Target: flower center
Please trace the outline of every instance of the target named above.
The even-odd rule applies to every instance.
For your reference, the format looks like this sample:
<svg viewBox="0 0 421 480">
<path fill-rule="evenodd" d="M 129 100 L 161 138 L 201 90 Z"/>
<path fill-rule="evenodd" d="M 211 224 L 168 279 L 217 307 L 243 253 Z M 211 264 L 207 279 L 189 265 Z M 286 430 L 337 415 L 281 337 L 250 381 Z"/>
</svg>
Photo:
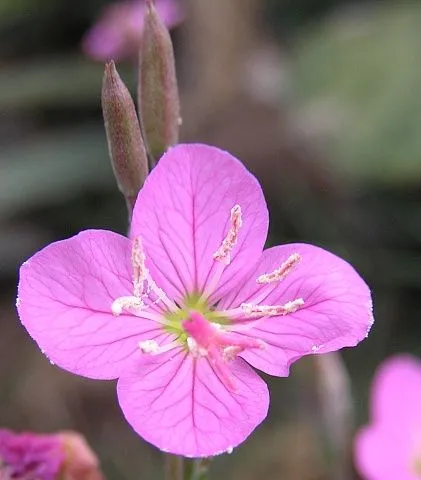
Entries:
<svg viewBox="0 0 421 480">
<path fill-rule="evenodd" d="M 223 325 L 216 323 L 211 323 L 198 312 L 191 312 L 188 318 L 182 322 L 183 328 L 187 335 L 187 343 L 190 353 L 197 358 L 206 356 L 217 373 L 227 388 L 231 390 L 235 390 L 235 384 L 232 378 L 227 362 L 232 360 L 245 349 L 252 348 L 264 349 L 265 345 L 261 340 L 246 337 L 223 330 Z"/>
<path fill-rule="evenodd" d="M 295 269 L 302 258 L 296 253 L 292 254 L 273 271 L 259 275 L 255 282 L 261 286 L 255 297 L 235 308 L 227 310 L 218 310 L 209 304 L 209 299 L 216 289 L 225 270 L 231 263 L 243 222 L 241 207 L 237 204 L 231 209 L 230 220 L 226 234 L 217 250 L 213 254 L 214 263 L 209 274 L 209 280 L 203 292 L 187 293 L 180 305 L 173 302 L 154 282 L 145 264 L 145 255 L 140 237 L 134 238 L 132 248 L 133 284 L 133 295 L 120 297 L 115 300 L 110 308 L 115 316 L 119 316 L 125 311 L 160 323 L 163 329 L 173 334 L 175 339 L 169 344 L 159 345 L 153 340 L 142 341 L 139 345 L 142 352 L 155 355 L 182 346 L 195 358 L 206 357 L 227 388 L 234 390 L 235 386 L 226 364 L 246 349 L 261 349 L 265 347 L 264 341 L 240 334 L 241 330 L 246 330 L 268 316 L 282 316 L 295 312 L 305 304 L 301 297 L 280 305 L 269 305 L 262 303 L 281 281 Z"/>
</svg>

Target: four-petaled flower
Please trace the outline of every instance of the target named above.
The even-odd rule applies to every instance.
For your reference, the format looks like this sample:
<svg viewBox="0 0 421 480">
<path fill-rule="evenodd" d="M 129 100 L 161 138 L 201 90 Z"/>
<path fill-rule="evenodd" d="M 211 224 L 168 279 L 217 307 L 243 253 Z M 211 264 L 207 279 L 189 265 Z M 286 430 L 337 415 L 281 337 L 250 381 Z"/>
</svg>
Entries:
<svg viewBox="0 0 421 480">
<path fill-rule="evenodd" d="M 85 53 L 94 60 L 101 61 L 120 60 L 125 58 L 136 57 L 138 53 L 143 31 L 143 22 L 146 6 L 145 0 L 123 0 L 110 5 L 105 8 L 98 20 L 85 35 L 82 42 L 82 47 Z M 155 0 L 155 6 L 165 25 L 169 28 L 177 26 L 184 19 L 184 14 L 182 6 L 179 0 Z"/>
<path fill-rule="evenodd" d="M 365 480 L 421 480 L 421 361 L 410 355 L 400 354 L 386 360 L 379 368 L 375 376 L 372 386 L 370 400 L 371 423 L 360 430 L 356 436 L 354 452 L 356 465 L 360 473 Z"/>
<path fill-rule="evenodd" d="M 151 173 L 139 195 L 133 212 L 130 239 L 108 231 L 89 230 L 69 239 L 51 244 L 21 266 L 18 305 L 21 322 L 51 361 L 73 373 L 99 379 L 118 379 L 118 400 L 127 420 L 142 437 L 164 451 L 191 457 L 211 456 L 231 449 L 243 441 L 267 415 L 269 397 L 266 385 L 248 364 L 274 376 L 287 376 L 290 364 L 304 355 L 327 352 L 355 345 L 367 335 L 373 320 L 370 292 L 363 280 L 347 262 L 320 248 L 305 244 L 290 244 L 263 250 L 268 228 L 268 214 L 263 194 L 258 182 L 236 158 L 216 148 L 203 145 L 180 145 L 169 150 Z"/>
</svg>

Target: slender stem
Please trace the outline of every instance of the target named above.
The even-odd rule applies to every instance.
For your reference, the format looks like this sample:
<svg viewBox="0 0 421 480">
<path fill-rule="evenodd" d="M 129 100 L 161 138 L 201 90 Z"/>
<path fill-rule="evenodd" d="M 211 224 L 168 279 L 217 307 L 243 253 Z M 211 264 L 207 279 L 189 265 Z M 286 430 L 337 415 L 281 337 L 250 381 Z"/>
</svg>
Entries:
<svg viewBox="0 0 421 480">
<path fill-rule="evenodd" d="M 191 475 L 188 480 L 207 480 L 208 478 L 209 468 L 211 460 L 210 458 L 202 458 L 204 459 L 199 459 L 194 462 L 193 469 Z"/>
<path fill-rule="evenodd" d="M 184 457 L 169 454 L 165 454 L 165 480 L 184 480 Z"/>
<path fill-rule="evenodd" d="M 334 480 L 350 480 L 352 477 L 352 472 L 351 459 L 349 454 L 352 440 L 353 420 L 353 406 L 349 375 L 341 356 L 338 352 L 333 352 L 328 354 L 314 356 L 314 360 L 316 387 L 319 398 L 321 409 L 321 413 L 324 421 L 332 459 L 331 466 Z"/>
</svg>

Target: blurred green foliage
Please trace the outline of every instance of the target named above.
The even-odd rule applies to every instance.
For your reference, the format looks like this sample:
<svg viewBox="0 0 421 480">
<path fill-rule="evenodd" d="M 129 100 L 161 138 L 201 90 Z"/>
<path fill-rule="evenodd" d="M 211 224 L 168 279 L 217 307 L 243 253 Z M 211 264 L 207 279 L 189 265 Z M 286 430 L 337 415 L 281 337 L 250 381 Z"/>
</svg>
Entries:
<svg viewBox="0 0 421 480">
<path fill-rule="evenodd" d="M 296 95 L 300 98 L 304 112 L 317 118 L 320 123 L 328 116 L 325 127 L 325 138 L 331 157 L 348 176 L 363 182 L 393 184 L 419 184 L 421 176 L 421 97 L 418 93 L 421 83 L 421 65 L 418 58 L 421 45 L 421 6 L 419 2 L 407 3 L 403 2 L 398 4 L 374 4 L 368 7 L 360 4 L 341 10 L 330 16 L 300 37 L 295 52 L 295 63 L 296 73 L 294 86 Z M 317 129 L 324 129 L 319 122 Z"/>
</svg>

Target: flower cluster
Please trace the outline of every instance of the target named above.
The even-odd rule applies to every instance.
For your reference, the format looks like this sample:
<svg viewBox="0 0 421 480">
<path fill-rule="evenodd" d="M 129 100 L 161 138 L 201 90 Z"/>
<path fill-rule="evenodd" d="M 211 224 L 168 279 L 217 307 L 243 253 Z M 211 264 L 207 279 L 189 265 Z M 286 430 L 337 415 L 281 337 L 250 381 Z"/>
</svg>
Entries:
<svg viewBox="0 0 421 480">
<path fill-rule="evenodd" d="M 96 379 L 118 379 L 118 399 L 126 419 L 141 436 L 164 451 L 191 457 L 209 456 L 231 450 L 245 439 L 267 415 L 269 396 L 266 384 L 251 367 L 276 376 L 288 376 L 290 364 L 304 355 L 325 353 L 356 344 L 366 337 L 373 321 L 370 292 L 366 284 L 347 262 L 320 248 L 300 243 L 277 246 L 263 251 L 268 229 L 268 212 L 262 191 L 257 181 L 239 161 L 224 151 L 206 145 L 178 145 L 166 153 L 147 179 L 136 200 L 129 239 L 105 230 L 87 230 L 72 238 L 49 245 L 24 263 L 20 272 L 18 308 L 22 323 L 51 361 L 73 373 Z"/>
</svg>

